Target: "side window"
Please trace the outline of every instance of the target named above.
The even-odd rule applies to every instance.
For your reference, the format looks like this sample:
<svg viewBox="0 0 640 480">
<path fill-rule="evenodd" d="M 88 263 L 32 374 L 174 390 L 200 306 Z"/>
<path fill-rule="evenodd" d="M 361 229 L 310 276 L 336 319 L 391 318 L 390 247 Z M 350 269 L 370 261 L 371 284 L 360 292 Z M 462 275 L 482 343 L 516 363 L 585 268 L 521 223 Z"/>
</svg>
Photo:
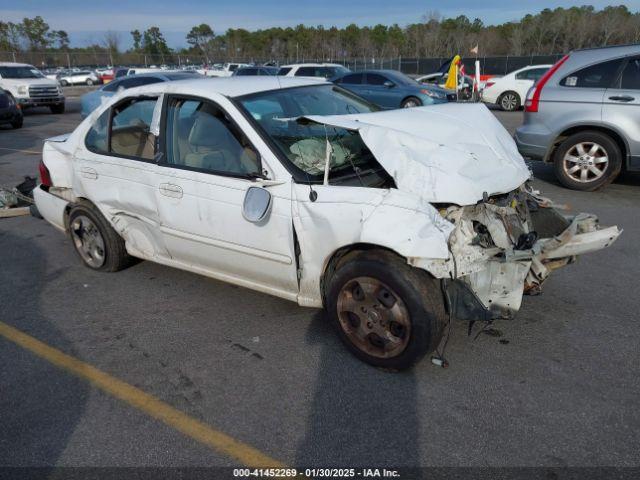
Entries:
<svg viewBox="0 0 640 480">
<path fill-rule="evenodd" d="M 344 76 L 338 83 L 347 84 L 362 84 L 363 82 L 363 74 L 361 74 L 355 73 L 357 74 L 352 74 Z"/>
<path fill-rule="evenodd" d="M 195 100 L 172 98 L 167 109 L 166 130 L 165 134 L 166 144 L 166 161 L 167 165 L 202 171 L 209 173 L 243 177 L 260 172 L 260 163 L 257 153 L 246 137 L 231 121 L 223 111 L 211 103 Z"/>
<path fill-rule="evenodd" d="M 155 152 L 155 136 L 150 133 L 150 127 L 157 99 L 145 97 L 128 100 L 113 107 L 102 114 L 94 124 L 85 138 L 85 144 L 88 149 L 96 153 L 137 158 L 153 161 Z"/>
<path fill-rule="evenodd" d="M 85 138 L 85 145 L 87 149 L 95 153 L 102 154 L 108 154 L 108 132 L 110 109 L 107 109 L 96 121 L 91 128 Z"/>
<path fill-rule="evenodd" d="M 561 80 L 560 85 L 568 87 L 587 88 L 609 88 L 617 78 L 619 70 L 623 60 L 617 59 L 604 62 L 587 67 L 570 74 Z"/>
<path fill-rule="evenodd" d="M 370 85 L 382 85 L 388 80 L 383 76 L 378 74 L 374 74 L 368 73 L 366 79 L 366 83 Z"/>
<path fill-rule="evenodd" d="M 291 71 L 291 67 L 283 67 L 278 70 L 277 75 L 281 76 L 285 76 L 286 75 Z"/>
<path fill-rule="evenodd" d="M 301 67 L 296 71 L 295 76 L 310 76 L 308 77 L 316 76 L 316 68 L 314 67 Z"/>
<path fill-rule="evenodd" d="M 635 57 L 629 59 L 627 64 L 623 72 L 621 82 L 621 88 L 624 89 L 640 90 L 640 57 Z"/>
<path fill-rule="evenodd" d="M 548 70 L 548 68 L 541 68 L 539 69 L 533 69 L 529 71 L 529 79 L 535 81 L 533 82 L 537 82 Z"/>
</svg>

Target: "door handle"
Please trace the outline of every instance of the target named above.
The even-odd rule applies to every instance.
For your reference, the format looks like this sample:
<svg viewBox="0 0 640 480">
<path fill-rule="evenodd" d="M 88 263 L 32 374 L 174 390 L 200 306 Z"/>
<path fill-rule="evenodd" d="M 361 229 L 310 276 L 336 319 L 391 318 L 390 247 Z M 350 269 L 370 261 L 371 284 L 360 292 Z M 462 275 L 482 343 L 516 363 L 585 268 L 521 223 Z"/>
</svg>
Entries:
<svg viewBox="0 0 640 480">
<path fill-rule="evenodd" d="M 178 185 L 167 183 L 163 183 L 159 185 L 159 190 L 161 194 L 169 197 L 176 198 L 182 198 L 183 194 L 183 189 Z"/>
<path fill-rule="evenodd" d="M 81 167 L 80 172 L 82 177 L 90 179 L 94 179 L 94 180 L 98 178 L 98 173 L 94 168 L 88 167 Z"/>
<path fill-rule="evenodd" d="M 608 98 L 611 100 L 621 102 L 630 102 L 634 100 L 635 100 L 635 98 L 631 96 L 625 95 L 621 95 L 623 96 L 612 96 Z"/>
</svg>

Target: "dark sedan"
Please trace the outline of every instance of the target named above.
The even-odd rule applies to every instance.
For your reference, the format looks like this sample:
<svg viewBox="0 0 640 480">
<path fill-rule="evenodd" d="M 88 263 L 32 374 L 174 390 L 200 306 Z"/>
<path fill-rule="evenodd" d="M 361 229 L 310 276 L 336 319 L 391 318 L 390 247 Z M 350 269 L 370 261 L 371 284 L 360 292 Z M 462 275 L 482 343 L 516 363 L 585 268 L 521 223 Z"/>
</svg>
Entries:
<svg viewBox="0 0 640 480">
<path fill-rule="evenodd" d="M 15 129 L 21 128 L 23 124 L 23 114 L 21 109 L 20 109 L 11 95 L 0 88 L 0 124 L 10 124 Z"/>
<path fill-rule="evenodd" d="M 372 70 L 346 74 L 333 82 L 386 109 L 406 108 L 447 102 L 447 92 L 437 86 L 421 84 L 401 72 L 390 70 Z"/>
<path fill-rule="evenodd" d="M 279 69 L 279 68 L 271 66 L 257 66 L 253 67 L 242 67 L 237 69 L 233 72 L 232 76 L 263 76 L 276 75 Z"/>
</svg>

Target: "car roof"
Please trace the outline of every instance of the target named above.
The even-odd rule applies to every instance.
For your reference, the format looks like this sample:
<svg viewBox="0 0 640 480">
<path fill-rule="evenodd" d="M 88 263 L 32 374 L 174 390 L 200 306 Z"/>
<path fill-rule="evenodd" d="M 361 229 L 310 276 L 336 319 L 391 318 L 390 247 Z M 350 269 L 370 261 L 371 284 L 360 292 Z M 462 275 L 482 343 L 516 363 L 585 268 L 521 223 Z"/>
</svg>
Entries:
<svg viewBox="0 0 640 480">
<path fill-rule="evenodd" d="M 202 96 L 213 93 L 217 93 L 229 97 L 237 97 L 260 92 L 301 86 L 322 85 L 331 85 L 323 80 L 291 77 L 289 78 L 273 76 L 242 76 L 238 77 L 206 77 L 180 80 L 180 93 Z M 162 93 L 168 90 L 176 91 L 175 83 L 166 82 L 129 89 L 128 92 L 158 92 Z"/>
<path fill-rule="evenodd" d="M 4 66 L 23 67 L 33 67 L 33 65 L 29 64 L 22 63 L 8 62 L 0 62 L 0 66 Z"/>
</svg>

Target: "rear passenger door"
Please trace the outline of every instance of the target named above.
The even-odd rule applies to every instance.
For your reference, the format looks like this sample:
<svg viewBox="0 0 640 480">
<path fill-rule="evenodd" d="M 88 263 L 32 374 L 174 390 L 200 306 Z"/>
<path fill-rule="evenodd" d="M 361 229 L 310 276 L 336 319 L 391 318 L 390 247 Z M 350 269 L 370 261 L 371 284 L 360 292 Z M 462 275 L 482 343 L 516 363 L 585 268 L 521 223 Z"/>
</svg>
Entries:
<svg viewBox="0 0 640 480">
<path fill-rule="evenodd" d="M 620 76 L 615 81 L 613 86 L 607 90 L 604 97 L 602 117 L 604 123 L 615 126 L 628 142 L 630 151 L 629 166 L 634 169 L 640 169 L 640 56 L 635 56 L 627 59 Z"/>
<path fill-rule="evenodd" d="M 79 179 L 79 188 L 88 199 L 92 201 L 125 239 L 134 254 L 145 258 L 166 257 L 167 253 L 163 246 L 159 229 L 160 225 L 156 204 L 155 172 L 157 168 L 155 154 L 156 137 L 151 131 L 154 115 L 160 115 L 160 106 L 157 96 L 138 96 L 124 99 L 105 111 L 94 123 L 86 135 L 84 144 L 78 148 L 74 164 L 75 178 Z"/>
<path fill-rule="evenodd" d="M 549 69 L 545 67 L 546 68 L 533 68 L 517 73 L 515 79 L 516 89 L 520 97 L 521 105 L 525 100 L 528 91 L 540 77 Z"/>
<path fill-rule="evenodd" d="M 293 240 L 290 180 L 267 188 L 273 199 L 270 215 L 258 224 L 244 219 L 242 208 L 247 189 L 261 185 L 254 178 L 263 171 L 259 153 L 232 117 L 215 102 L 199 98 L 173 95 L 166 98 L 162 131 L 162 157 L 156 177 L 156 195 L 163 237 L 172 258 L 180 266 L 221 279 L 292 299 L 297 296 L 297 281 Z"/>
<path fill-rule="evenodd" d="M 582 67 L 562 76 L 558 83 L 549 83 L 545 85 L 541 93 L 540 111 L 543 116 L 545 124 L 550 128 L 558 127 L 567 128 L 576 125 L 583 125 L 591 122 L 600 123 L 602 119 L 603 102 L 606 90 L 610 87 L 618 76 L 624 59 L 614 59 Z"/>
</svg>

